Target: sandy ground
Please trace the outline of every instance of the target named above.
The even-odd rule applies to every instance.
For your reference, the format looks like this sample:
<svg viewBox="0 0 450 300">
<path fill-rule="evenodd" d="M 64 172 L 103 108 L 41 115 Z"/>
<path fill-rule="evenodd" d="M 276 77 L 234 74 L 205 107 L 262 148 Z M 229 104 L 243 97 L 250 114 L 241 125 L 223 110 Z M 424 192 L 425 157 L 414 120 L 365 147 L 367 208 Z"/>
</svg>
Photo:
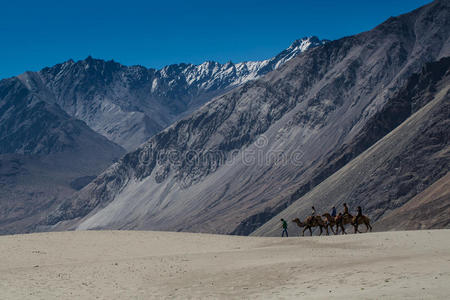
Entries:
<svg viewBox="0 0 450 300">
<path fill-rule="evenodd" d="M 44 233 L 24 235 L 0 236 L 0 299 L 154 299 L 167 298 L 192 299 L 203 298 L 270 299 L 332 298 L 387 299 L 411 298 L 424 299 L 450 299 L 450 230 L 430 231 L 388 232 L 341 236 L 273 238 L 224 236 L 216 235 L 181 233 L 132 231 L 91 231 Z"/>
</svg>

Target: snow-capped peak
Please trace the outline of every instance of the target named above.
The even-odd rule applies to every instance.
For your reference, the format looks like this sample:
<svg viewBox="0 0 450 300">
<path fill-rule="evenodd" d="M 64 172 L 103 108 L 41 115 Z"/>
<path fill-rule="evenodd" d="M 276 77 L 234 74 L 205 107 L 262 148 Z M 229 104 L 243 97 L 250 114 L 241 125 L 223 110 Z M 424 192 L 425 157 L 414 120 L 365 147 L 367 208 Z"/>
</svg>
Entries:
<svg viewBox="0 0 450 300">
<path fill-rule="evenodd" d="M 249 61 L 238 63 L 234 63 L 230 61 L 224 64 L 211 61 L 207 61 L 199 65 L 187 65 L 183 73 L 186 78 L 186 82 L 191 85 L 198 85 L 205 89 L 218 86 L 223 87 L 228 87 L 241 84 L 249 80 L 253 80 L 267 73 L 276 69 L 299 54 L 313 47 L 316 47 L 324 44 L 327 40 L 319 40 L 316 36 L 302 38 L 295 41 L 286 49 L 273 58 L 260 61 Z M 160 71 L 165 76 L 167 72 L 165 68 Z"/>
</svg>

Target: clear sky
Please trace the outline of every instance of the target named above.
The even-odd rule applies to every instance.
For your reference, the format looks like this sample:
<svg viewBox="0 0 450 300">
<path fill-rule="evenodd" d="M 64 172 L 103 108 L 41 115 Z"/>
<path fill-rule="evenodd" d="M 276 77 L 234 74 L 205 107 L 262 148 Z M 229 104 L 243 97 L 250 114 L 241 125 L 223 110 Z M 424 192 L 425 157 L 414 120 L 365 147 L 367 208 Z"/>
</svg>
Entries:
<svg viewBox="0 0 450 300">
<path fill-rule="evenodd" d="M 112 0 L 104 1 L 86 0 L 68 1 L 63 0 L 55 1 L 40 0 L 28 1 L 0 0 L 0 78 L 17 75 L 27 70 L 37 70 L 70 59 L 79 60 L 91 55 L 96 58 L 112 59 L 126 65 L 140 65 L 157 68 L 170 64 L 183 62 L 200 63 L 206 60 L 225 62 L 230 60 L 234 62 L 265 59 L 273 56 L 290 45 L 292 41 L 301 37 L 315 35 L 321 38 L 334 39 L 368 30 L 390 17 L 410 11 L 432 1 L 428 0 L 287 0 L 257 1 L 235 0 L 219 1 L 175 0 L 145 1 L 130 0 L 118 1 Z"/>
</svg>

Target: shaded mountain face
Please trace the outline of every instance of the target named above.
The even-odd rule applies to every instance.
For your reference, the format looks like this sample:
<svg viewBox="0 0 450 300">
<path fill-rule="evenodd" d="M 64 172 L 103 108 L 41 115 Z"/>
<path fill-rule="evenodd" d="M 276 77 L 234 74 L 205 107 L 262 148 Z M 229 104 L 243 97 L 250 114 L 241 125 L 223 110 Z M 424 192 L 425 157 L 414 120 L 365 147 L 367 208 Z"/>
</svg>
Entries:
<svg viewBox="0 0 450 300">
<path fill-rule="evenodd" d="M 54 229 L 76 228 L 80 229 L 103 228 L 179 230 L 224 233 L 230 233 L 244 220 L 250 216 L 272 210 L 286 204 L 299 187 L 312 179 L 320 163 L 346 144 L 351 144 L 373 116 L 384 107 L 406 82 L 412 73 L 420 71 L 425 62 L 435 60 L 450 54 L 449 35 L 449 4 L 445 1 L 437 1 L 408 14 L 388 20 L 371 31 L 327 43 L 303 53 L 260 79 L 248 82 L 207 104 L 187 118 L 180 120 L 148 141 L 135 151 L 128 154 L 65 203 L 49 217 L 47 222 Z"/>
<path fill-rule="evenodd" d="M 215 96 L 219 95 L 249 80 L 255 79 L 277 68 L 307 49 L 321 45 L 326 42 L 313 37 L 296 40 L 290 47 L 271 59 L 252 62 L 222 64 L 215 62 L 206 62 L 200 65 L 186 64 L 171 65 L 158 70 L 135 66 L 127 67 L 113 61 L 103 61 L 91 57 L 79 62 L 70 61 L 36 72 L 28 72 L 18 77 L 31 92 L 52 100 L 71 116 L 83 121 L 93 130 L 129 150 L 135 150 L 138 146 L 182 116 L 186 115 Z"/>
<path fill-rule="evenodd" d="M 413 198 L 404 205 L 394 210 L 389 214 L 377 221 L 376 226 L 377 231 L 394 230 L 413 230 L 450 228 L 450 173 L 448 173 L 425 190 Z"/>
<path fill-rule="evenodd" d="M 105 138 L 101 137 L 90 130 L 84 123 L 69 116 L 57 105 L 42 99 L 28 90 L 20 80 L 13 78 L 12 79 L 4 80 L 0 86 L 0 153 L 32 154 L 33 155 L 47 155 L 80 148 L 80 140 L 92 137 L 92 140 L 98 139 L 110 148 L 116 151 L 121 148 L 110 142 Z"/>
<path fill-rule="evenodd" d="M 82 185 L 71 186 L 72 181 L 79 182 L 81 177 L 97 175 L 124 153 L 124 149 L 91 130 L 85 123 L 72 118 L 55 104 L 42 99 L 28 90 L 21 81 L 16 78 L 1 81 L 0 88 L 0 218 L 0 233 L 14 233 L 32 230 L 31 226 L 35 224 L 53 208 L 60 203 L 61 199 L 70 195 Z"/>
<path fill-rule="evenodd" d="M 444 191 L 447 181 L 450 163 L 450 58 L 444 58 L 437 62 L 427 64 L 421 73 L 413 75 L 404 88 L 375 116 L 361 136 L 373 134 L 375 127 L 382 131 L 391 125 L 396 112 L 400 117 L 410 115 L 407 119 L 387 134 L 376 143 L 292 204 L 253 233 L 255 235 L 279 235 L 277 226 L 280 218 L 307 217 L 312 204 L 321 212 L 330 211 L 332 206 L 340 208 L 346 201 L 354 214 L 357 206 L 362 206 L 365 214 L 369 215 L 376 230 L 442 228 L 449 227 L 449 218 L 445 211 L 449 209 L 448 196 Z"/>
</svg>

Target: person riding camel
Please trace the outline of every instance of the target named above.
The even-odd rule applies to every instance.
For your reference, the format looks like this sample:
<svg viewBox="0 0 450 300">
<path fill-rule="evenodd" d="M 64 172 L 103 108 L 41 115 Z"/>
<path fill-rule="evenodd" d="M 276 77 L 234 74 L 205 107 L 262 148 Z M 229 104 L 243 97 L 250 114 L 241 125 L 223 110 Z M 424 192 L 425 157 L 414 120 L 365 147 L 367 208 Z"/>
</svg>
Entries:
<svg viewBox="0 0 450 300">
<path fill-rule="evenodd" d="M 332 207 L 331 215 L 334 219 L 336 216 L 336 212 L 337 214 L 335 206 Z"/>
<path fill-rule="evenodd" d="M 344 208 L 344 212 L 343 215 L 345 216 L 346 215 L 350 215 L 349 212 L 349 211 L 348 207 L 346 203 L 343 204 Z"/>
<path fill-rule="evenodd" d="M 313 223 L 314 225 L 314 221 L 316 217 L 316 211 L 314 206 L 312 206 L 311 217 L 309 218 L 312 225 Z"/>
<path fill-rule="evenodd" d="M 357 215 L 355 217 L 355 224 L 358 224 L 358 221 L 361 216 L 362 218 L 362 210 L 361 206 L 358 206 L 357 209 Z"/>
</svg>

